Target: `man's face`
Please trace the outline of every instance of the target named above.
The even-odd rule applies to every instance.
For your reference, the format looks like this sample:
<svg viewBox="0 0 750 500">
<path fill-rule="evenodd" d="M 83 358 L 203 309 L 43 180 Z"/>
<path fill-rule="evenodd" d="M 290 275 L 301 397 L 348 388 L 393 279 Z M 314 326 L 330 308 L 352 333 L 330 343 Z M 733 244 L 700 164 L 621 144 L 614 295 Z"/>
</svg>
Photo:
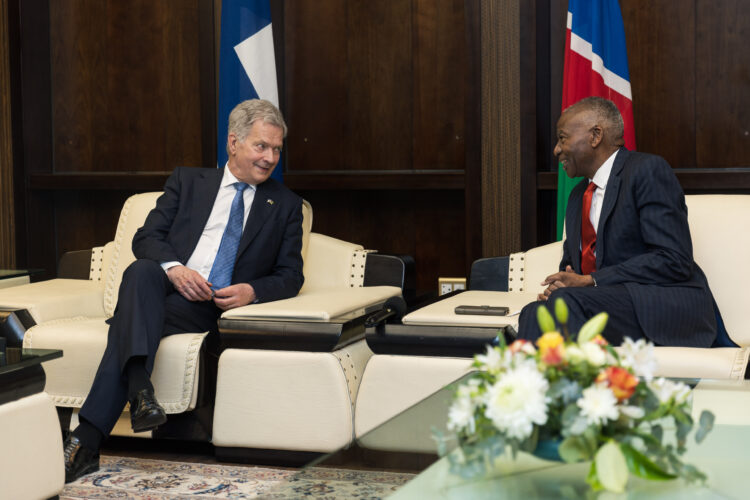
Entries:
<svg viewBox="0 0 750 500">
<path fill-rule="evenodd" d="M 254 185 L 260 184 L 268 179 L 279 161 L 283 140 L 283 132 L 281 128 L 258 120 L 253 123 L 246 138 L 242 141 L 234 134 L 229 134 L 228 139 L 229 156 L 228 167 L 233 175 L 239 180 Z"/>
<path fill-rule="evenodd" d="M 557 125 L 557 142 L 553 152 L 569 177 L 573 178 L 583 176 L 591 178 L 594 172 L 590 172 L 594 157 L 594 149 L 592 145 L 592 122 L 590 113 L 584 110 L 580 112 L 570 108 L 562 114 Z"/>
</svg>

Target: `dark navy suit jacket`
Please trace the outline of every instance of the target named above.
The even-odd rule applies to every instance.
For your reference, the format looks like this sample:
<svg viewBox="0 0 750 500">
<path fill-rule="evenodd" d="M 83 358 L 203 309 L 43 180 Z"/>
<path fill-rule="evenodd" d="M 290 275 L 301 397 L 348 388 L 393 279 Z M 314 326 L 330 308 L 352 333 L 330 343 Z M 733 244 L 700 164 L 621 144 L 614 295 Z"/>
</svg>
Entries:
<svg viewBox="0 0 750 500">
<path fill-rule="evenodd" d="M 710 347 L 717 332 L 714 302 L 705 275 L 693 259 L 692 246 L 683 191 L 669 164 L 662 157 L 620 149 L 616 156 L 607 185 L 597 230 L 596 253 L 596 270 L 592 274 L 598 286 L 623 284 L 632 299 L 639 324 L 648 338 L 661 345 Z M 582 197 L 587 185 L 585 181 L 574 187 L 569 198 L 566 215 L 567 234 L 560 269 L 570 265 L 581 274 L 581 253 L 580 249 Z"/>
<path fill-rule="evenodd" d="M 303 283 L 301 248 L 302 244 L 302 199 L 275 180 L 270 179 L 257 186 L 253 203 L 241 238 L 231 283 L 249 283 L 254 289 L 259 303 L 295 297 Z M 186 263 L 196 247 L 214 204 L 223 174 L 223 169 L 177 167 L 166 182 L 163 195 L 158 198 L 155 208 L 149 213 L 143 226 L 135 234 L 132 245 L 134 256 L 160 262 L 177 261 Z"/>
</svg>

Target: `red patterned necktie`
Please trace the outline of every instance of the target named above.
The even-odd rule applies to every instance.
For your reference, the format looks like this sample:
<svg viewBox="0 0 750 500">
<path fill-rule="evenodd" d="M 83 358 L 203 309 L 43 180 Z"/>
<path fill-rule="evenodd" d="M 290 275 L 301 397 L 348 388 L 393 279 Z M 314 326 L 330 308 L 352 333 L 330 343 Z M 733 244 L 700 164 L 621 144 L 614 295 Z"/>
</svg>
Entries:
<svg viewBox="0 0 750 500">
<path fill-rule="evenodd" d="M 591 181 L 583 195 L 583 204 L 581 230 L 581 246 L 582 250 L 581 257 L 581 267 L 583 274 L 587 275 L 596 270 L 596 257 L 594 252 L 596 244 L 596 232 L 590 220 L 590 213 L 592 202 L 593 194 L 597 186 Z"/>
</svg>

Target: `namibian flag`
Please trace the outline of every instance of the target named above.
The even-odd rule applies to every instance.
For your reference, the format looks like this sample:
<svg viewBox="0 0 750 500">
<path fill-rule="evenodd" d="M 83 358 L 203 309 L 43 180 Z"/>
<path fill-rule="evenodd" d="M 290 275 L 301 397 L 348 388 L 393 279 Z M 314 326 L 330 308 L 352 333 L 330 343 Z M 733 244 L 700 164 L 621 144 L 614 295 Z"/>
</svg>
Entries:
<svg viewBox="0 0 750 500">
<path fill-rule="evenodd" d="M 278 107 L 279 103 L 270 7 L 270 0 L 222 0 L 219 68 L 219 102 L 217 132 L 218 167 L 223 167 L 227 160 L 226 146 L 228 117 L 232 109 L 240 102 L 247 99 L 258 98 L 268 100 Z M 280 161 L 272 175 L 278 182 L 282 180 L 282 166 Z"/>
<path fill-rule="evenodd" d="M 625 128 L 624 138 L 626 149 L 635 150 L 635 137 L 632 106 L 632 97 L 628 67 L 624 27 L 618 0 L 569 0 L 567 23 L 562 100 L 562 110 L 582 99 L 591 96 L 599 96 L 612 100 L 618 107 L 623 117 Z M 557 231 L 558 240 L 562 238 L 563 227 L 567 202 L 570 192 L 581 178 L 569 179 L 560 165 L 558 172 Z"/>
</svg>

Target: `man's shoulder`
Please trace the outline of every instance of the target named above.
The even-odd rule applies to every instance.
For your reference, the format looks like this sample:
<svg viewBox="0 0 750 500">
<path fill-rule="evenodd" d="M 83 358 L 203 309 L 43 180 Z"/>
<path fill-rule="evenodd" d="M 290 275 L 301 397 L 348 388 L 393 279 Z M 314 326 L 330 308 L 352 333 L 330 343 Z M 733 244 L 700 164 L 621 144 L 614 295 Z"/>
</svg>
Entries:
<svg viewBox="0 0 750 500">
<path fill-rule="evenodd" d="M 268 195 L 272 194 L 282 200 L 290 203 L 299 204 L 302 202 L 302 198 L 287 187 L 274 179 L 270 178 L 257 187 Z"/>
</svg>

